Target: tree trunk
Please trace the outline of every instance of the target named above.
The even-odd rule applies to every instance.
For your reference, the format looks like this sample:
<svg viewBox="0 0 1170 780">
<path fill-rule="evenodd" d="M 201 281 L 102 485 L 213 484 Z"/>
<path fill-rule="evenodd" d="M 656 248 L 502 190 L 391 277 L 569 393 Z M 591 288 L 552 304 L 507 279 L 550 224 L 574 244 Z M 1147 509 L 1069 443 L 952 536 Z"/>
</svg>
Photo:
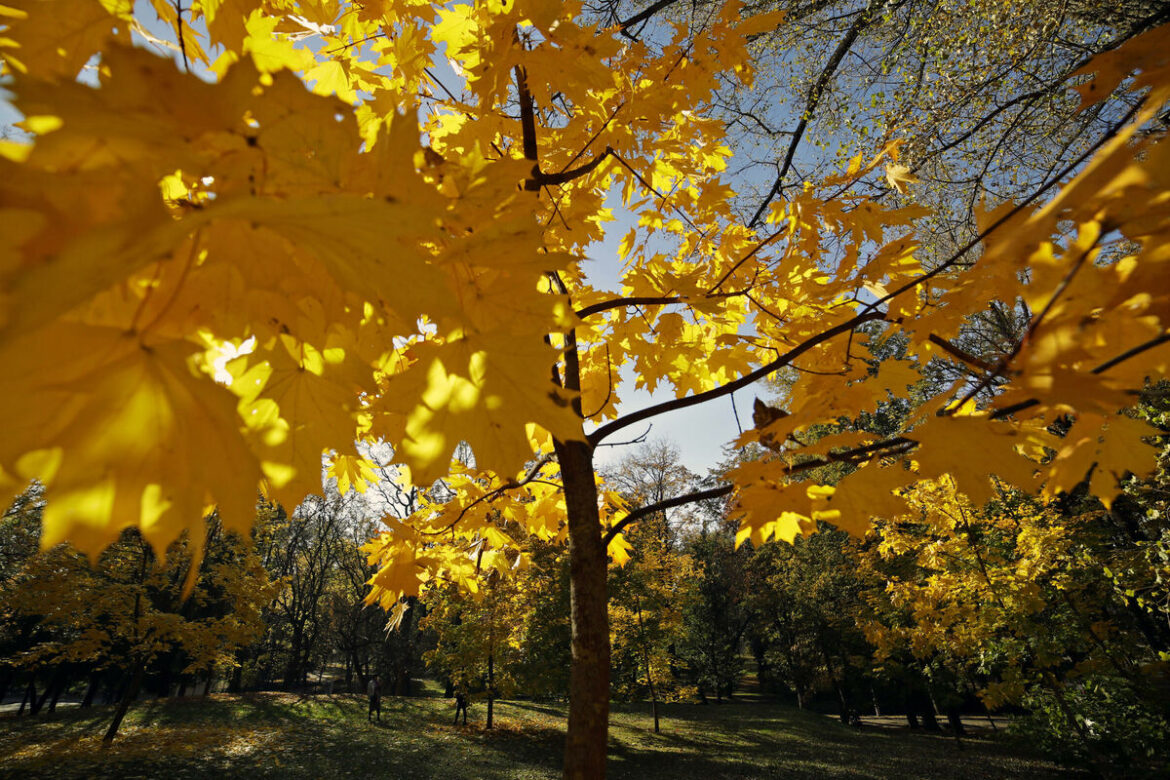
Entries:
<svg viewBox="0 0 1170 780">
<path fill-rule="evenodd" d="M 490 651 L 488 656 L 487 705 L 486 729 L 491 730 L 493 726 L 494 694 L 494 653 Z"/>
<path fill-rule="evenodd" d="M 144 658 L 138 662 L 134 673 L 119 702 L 113 719 L 103 739 L 103 745 L 108 746 L 114 739 L 130 704 L 136 697 L 145 673 L 146 663 Z"/>
<path fill-rule="evenodd" d="M 101 678 L 100 674 L 95 672 L 91 675 L 89 684 L 80 706 L 81 710 L 91 707 L 97 692 L 100 686 Z"/>
<path fill-rule="evenodd" d="M 839 707 L 839 718 L 842 724 L 849 724 L 849 708 L 843 687 L 834 672 L 832 662 L 826 645 L 826 641 L 823 633 L 818 632 L 818 642 L 829 679 L 836 694 Z"/>
<path fill-rule="evenodd" d="M 52 694 L 49 701 L 48 713 L 54 714 L 59 698 L 65 690 L 68 684 L 68 677 L 62 674 L 60 678 L 52 688 Z"/>
<path fill-rule="evenodd" d="M 35 697 L 31 702 L 30 715 L 33 716 L 39 714 L 49 697 L 57 681 L 58 672 L 55 669 L 53 674 L 46 686 L 39 697 Z"/>
<path fill-rule="evenodd" d="M 648 644 L 646 640 L 641 608 L 639 599 L 635 596 L 636 611 L 646 670 L 648 687 L 651 699 L 655 734 L 660 734 L 660 722 L 658 701 L 654 685 Z"/>
<path fill-rule="evenodd" d="M 606 585 L 607 561 L 602 541 L 591 446 L 584 442 L 556 442 L 555 446 L 563 480 L 568 519 L 572 642 L 572 661 L 570 679 L 570 705 L 564 759 L 564 777 L 568 779 L 601 780 L 605 776 L 609 704 L 610 656 Z"/>
<path fill-rule="evenodd" d="M 918 702 L 918 708 L 922 718 L 923 727 L 927 730 L 934 732 L 941 732 L 941 727 L 938 722 L 933 705 L 933 703 L 928 694 L 919 693 Z"/>
<path fill-rule="evenodd" d="M 17 718 L 23 715 L 25 709 L 26 703 L 35 706 L 36 698 L 35 679 L 31 678 L 30 679 L 27 687 L 19 709 L 17 714 Z M 36 714 L 34 712 L 29 714 Z"/>
<path fill-rule="evenodd" d="M 958 738 L 966 734 L 958 707 L 955 704 L 947 707 L 946 713 L 949 724 L 954 734 Z"/>
</svg>

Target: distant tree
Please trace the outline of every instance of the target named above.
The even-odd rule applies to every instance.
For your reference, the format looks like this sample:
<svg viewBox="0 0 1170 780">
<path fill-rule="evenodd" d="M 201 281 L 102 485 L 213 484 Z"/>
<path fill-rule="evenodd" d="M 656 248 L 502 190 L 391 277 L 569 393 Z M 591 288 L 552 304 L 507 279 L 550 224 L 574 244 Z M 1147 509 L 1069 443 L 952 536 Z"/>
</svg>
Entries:
<svg viewBox="0 0 1170 780">
<path fill-rule="evenodd" d="M 209 685 L 212 674 L 231 670 L 236 662 L 236 649 L 254 640 L 262 631 L 261 610 L 275 592 L 254 550 L 236 535 L 224 531 L 214 512 L 207 520 L 202 569 L 193 569 L 185 538 L 169 547 L 166 561 L 159 561 L 137 532 L 128 531 L 92 563 L 66 544 L 4 562 L 7 575 L 0 587 L 0 618 L 9 649 L 5 665 L 25 673 L 31 694 L 38 677 L 47 685 L 40 699 L 30 696 L 33 715 L 50 696 L 51 705 L 76 675 L 90 677 L 89 702 L 104 672 L 114 671 L 121 680 L 119 703 L 104 740 L 112 742 L 128 707 L 138 693 L 148 672 L 160 677 L 160 694 L 167 695 L 175 672 L 185 679 L 200 679 Z M 5 516 L 5 531 L 38 533 L 39 509 L 27 493 L 20 508 Z"/>
<path fill-rule="evenodd" d="M 475 594 L 466 594 L 453 587 L 431 590 L 427 601 L 428 611 L 421 624 L 422 628 L 434 634 L 436 645 L 425 656 L 428 666 L 451 683 L 455 691 L 486 700 L 486 729 L 494 728 L 494 701 L 510 694 L 515 688 L 514 670 L 519 659 L 520 638 L 515 629 L 522 619 L 521 580 L 503 577 L 488 568 L 482 579 L 482 588 Z"/>
<path fill-rule="evenodd" d="M 822 689 L 830 690 L 842 722 L 846 722 L 865 681 L 870 650 L 854 621 L 862 608 L 862 580 L 858 575 L 853 549 L 857 542 L 841 531 L 825 527 L 817 534 L 788 543 L 777 541 L 756 547 L 748 566 L 750 580 L 748 604 L 755 619 L 749 629 L 751 644 L 765 680 L 792 689 L 798 705 L 803 706 L 811 695 Z"/>
<path fill-rule="evenodd" d="M 682 602 L 683 628 L 677 651 L 686 664 L 702 698 L 712 691 L 718 700 L 732 694 L 743 673 L 743 650 L 745 635 L 753 616 L 748 607 L 749 596 L 746 564 L 750 555 L 750 548 L 735 549 L 735 525 L 725 521 L 704 526 L 683 538 L 683 548 L 692 561 L 692 572 L 686 583 Z"/>
</svg>

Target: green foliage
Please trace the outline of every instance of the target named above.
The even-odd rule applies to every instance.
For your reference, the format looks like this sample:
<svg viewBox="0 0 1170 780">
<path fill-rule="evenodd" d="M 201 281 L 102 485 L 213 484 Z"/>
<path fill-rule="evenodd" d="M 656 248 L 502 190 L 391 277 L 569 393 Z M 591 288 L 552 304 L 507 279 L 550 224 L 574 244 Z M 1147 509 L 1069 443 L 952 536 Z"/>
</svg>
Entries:
<svg viewBox="0 0 1170 780">
<path fill-rule="evenodd" d="M 5 647 L 3 666 L 31 682 L 41 678 L 56 695 L 79 676 L 91 679 L 91 690 L 103 674 L 128 674 L 132 668 L 143 667 L 165 694 L 173 681 L 203 679 L 228 672 L 236 665 L 235 651 L 263 633 L 262 611 L 275 592 L 252 546 L 221 526 L 215 513 L 207 518 L 202 569 L 193 569 L 185 538 L 171 545 L 165 560 L 156 560 L 150 546 L 132 529 L 92 562 L 66 544 L 36 552 L 41 507 L 35 485 L 10 508 L 4 519 L 4 577 L 0 584 L 0 631 Z"/>
<path fill-rule="evenodd" d="M 685 541 L 685 549 L 693 563 L 692 575 L 682 596 L 683 630 L 677 649 L 700 696 L 712 692 L 718 699 L 731 695 L 743 675 L 744 667 L 742 651 L 743 639 L 752 616 L 748 609 L 748 582 L 744 565 L 749 549 L 735 550 L 735 528 L 723 523 L 713 528 L 704 527 Z"/>
</svg>

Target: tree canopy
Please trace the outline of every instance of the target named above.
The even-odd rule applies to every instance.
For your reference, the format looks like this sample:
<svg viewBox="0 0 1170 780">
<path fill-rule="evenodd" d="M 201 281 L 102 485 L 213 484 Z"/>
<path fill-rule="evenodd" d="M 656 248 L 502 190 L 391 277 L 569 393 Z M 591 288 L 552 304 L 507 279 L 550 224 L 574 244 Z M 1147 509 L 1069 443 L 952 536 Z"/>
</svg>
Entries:
<svg viewBox="0 0 1170 780">
<path fill-rule="evenodd" d="M 894 138 L 786 191 L 750 221 L 737 216 L 727 130 L 713 109 L 727 82 L 753 84 L 752 40 L 783 24 L 783 13 L 748 14 L 738 1 L 712 5 L 684 21 L 656 15 L 664 2 L 617 23 L 590 21 L 576 2 L 493 0 L 471 3 L 211 2 L 145 7 L 118 0 L 33 0 L 2 8 L 4 74 L 33 141 L 0 144 L 0 468 L 12 495 L 33 478 L 45 484 L 44 545 L 68 539 L 93 556 L 132 526 L 161 553 L 185 529 L 194 548 L 212 504 L 229 530 L 248 527 L 258 490 L 290 507 L 319 487 L 324 454 L 330 475 L 364 490 L 378 473 L 356 442 L 391 442 L 403 482 L 425 488 L 411 517 L 392 519 L 366 549 L 379 564 L 370 598 L 388 607 L 437 580 L 471 585 L 482 570 L 506 569 L 517 534 L 569 539 L 575 649 L 566 771 L 602 775 L 609 672 L 605 602 L 606 550 L 629 524 L 658 510 L 735 491 L 743 539 L 793 538 L 826 520 L 855 533 L 907 506 L 900 495 L 915 482 L 947 475 L 977 505 L 992 497 L 992 478 L 1055 495 L 1084 481 L 1108 504 L 1124 474 L 1151 471 L 1150 426 L 1120 411 L 1167 370 L 1167 160 L 1158 120 L 1170 95 L 1170 29 L 1156 27 L 1085 65 L 1078 88 L 1085 111 L 1122 86 L 1134 99 L 1108 130 L 1023 201 L 978 208 L 978 238 L 926 264 L 913 227 L 927 209 L 878 196 L 914 185 Z M 783 368 L 796 371 L 783 408 L 770 410 L 740 442 L 758 441 L 776 453 L 732 470 L 733 482 L 635 508 L 597 488 L 593 449 L 645 419 L 727 395 Z M 974 368 L 920 403 L 896 436 L 847 431 L 806 443 L 803 432 L 903 395 L 936 357 Z M 954 343 L 969 318 L 1003 301 L 1027 311 L 1019 339 L 989 362 Z M 642 387 L 670 389 L 676 399 L 629 413 L 621 404 L 623 369 Z M 625 236 L 606 280 L 591 248 L 615 223 Z M 857 468 L 834 485 L 799 480 L 829 462 Z M 896 336 L 906 348 L 874 368 L 882 343 Z M 462 441 L 473 456 L 451 462 Z M 632 33 L 652 20 L 656 35 Z"/>
</svg>

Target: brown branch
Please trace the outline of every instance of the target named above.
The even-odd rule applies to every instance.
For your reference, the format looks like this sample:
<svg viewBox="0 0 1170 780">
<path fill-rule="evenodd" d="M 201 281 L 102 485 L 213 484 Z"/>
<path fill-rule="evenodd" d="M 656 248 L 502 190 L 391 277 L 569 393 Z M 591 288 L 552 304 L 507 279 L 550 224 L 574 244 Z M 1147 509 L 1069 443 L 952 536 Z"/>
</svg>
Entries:
<svg viewBox="0 0 1170 780">
<path fill-rule="evenodd" d="M 640 507 L 627 514 L 624 518 L 609 529 L 603 538 L 603 546 L 607 546 L 615 537 L 631 524 L 642 518 L 657 512 L 683 505 L 726 495 L 733 491 L 734 485 L 726 485 L 696 492 L 660 501 Z"/>
<path fill-rule="evenodd" d="M 340 45 L 322 52 L 324 54 L 333 54 L 365 43 L 376 39 L 390 37 L 383 31 L 364 37 L 364 38 Z M 428 67 L 423 69 L 430 75 Z"/>
<path fill-rule="evenodd" d="M 647 438 L 653 427 L 653 423 L 648 423 L 646 430 L 634 438 L 620 442 L 606 442 L 595 445 L 598 447 L 615 447 L 628 446 L 634 444 L 643 443 Z"/>
<path fill-rule="evenodd" d="M 602 401 L 596 411 L 588 415 L 584 415 L 584 419 L 589 419 L 600 413 L 608 403 L 612 396 L 613 386 L 613 373 L 610 349 L 608 342 L 605 346 L 607 358 L 607 377 L 608 383 L 606 396 Z"/>
<path fill-rule="evenodd" d="M 493 500 L 508 490 L 513 490 L 535 481 L 544 482 L 537 479 L 541 469 L 554 459 L 555 455 L 551 452 L 541 457 L 526 473 L 520 480 L 509 480 L 497 488 L 484 494 L 462 509 L 456 518 L 441 529 L 430 531 L 420 531 L 420 534 L 431 536 L 440 535 L 454 528 L 472 508 L 481 503 Z"/>
<path fill-rule="evenodd" d="M 190 69 L 183 33 L 183 28 L 182 15 L 184 10 L 182 6 L 182 0 L 174 0 L 174 7 L 176 11 L 176 30 L 180 52 L 185 71 L 189 73 Z"/>
<path fill-rule="evenodd" d="M 630 297 L 622 297 L 600 302 L 576 311 L 577 316 L 583 318 L 612 309 L 635 305 L 667 305 L 684 302 L 686 299 L 682 296 L 634 296 Z"/>
<path fill-rule="evenodd" d="M 565 361 L 564 388 L 575 392 L 572 402 L 572 408 L 579 418 L 583 418 L 581 402 L 581 387 L 580 366 L 575 329 L 570 329 L 564 335 L 565 342 L 563 352 Z M 562 295 L 568 295 L 568 289 L 557 271 L 551 271 L 546 273 L 551 282 Z"/>
<path fill-rule="evenodd" d="M 708 391 L 654 405 L 630 414 L 600 427 L 588 436 L 588 440 L 593 446 L 615 432 L 635 423 L 667 412 L 689 407 L 733 392 L 769 375 L 814 347 L 836 336 L 850 331 L 866 322 L 885 319 L 887 313 L 871 311 L 856 316 L 806 340 L 771 362 L 730 382 Z"/>
<path fill-rule="evenodd" d="M 534 105 L 533 99 L 527 85 L 527 77 L 526 70 L 517 64 L 514 68 L 514 75 L 517 86 L 522 134 L 522 146 L 525 159 L 533 161 L 532 177 L 526 180 L 524 186 L 527 191 L 539 191 L 540 185 L 538 179 L 540 175 Z"/>
<path fill-rule="evenodd" d="M 1100 374 L 1112 367 L 1141 353 L 1165 343 L 1170 340 L 1170 331 L 1168 331 L 1142 344 L 1138 345 L 1094 368 L 1091 372 L 1093 374 Z"/>
<path fill-rule="evenodd" d="M 931 333 L 929 340 L 930 342 L 935 344 L 940 347 L 949 354 L 962 362 L 980 369 L 985 372 L 997 372 L 994 366 L 972 355 L 953 344 L 949 341 Z"/>
<path fill-rule="evenodd" d="M 649 19 L 653 15 L 678 1 L 676 0 L 659 0 L 645 9 L 621 22 L 617 26 L 619 32 L 629 38 L 635 41 L 636 37 L 628 32 L 631 27 Z"/>
<path fill-rule="evenodd" d="M 555 173 L 544 173 L 538 170 L 534 170 L 533 177 L 539 185 L 563 184 L 585 175 L 596 169 L 605 159 L 613 154 L 612 148 L 606 147 L 605 151 L 589 162 L 574 169 Z"/>
<path fill-rule="evenodd" d="M 1160 345 L 1170 341 L 1170 330 L 1162 334 L 1134 347 L 1119 355 L 1114 357 L 1092 369 L 1091 374 L 1098 375 L 1123 362 Z M 1024 400 L 1003 408 L 996 410 L 989 415 L 989 419 L 1001 419 L 1016 413 L 1036 406 L 1040 404 L 1040 400 L 1034 398 Z"/>
<path fill-rule="evenodd" d="M 709 292 L 716 290 L 726 282 L 731 275 L 758 252 L 783 234 L 783 226 L 773 234 L 757 242 L 756 246 L 751 249 L 747 254 L 738 261 L 712 287 Z"/>
<path fill-rule="evenodd" d="M 664 205 L 669 200 L 669 196 L 660 192 L 614 150 L 610 149 L 611 155 L 645 187 L 649 191 L 658 197 Z M 698 233 L 705 236 L 707 231 L 700 229 L 691 219 L 688 214 L 676 205 L 671 204 L 671 209 L 690 227 Z"/>
<path fill-rule="evenodd" d="M 781 470 L 784 475 L 791 475 L 836 463 L 843 463 L 855 465 L 876 457 L 885 457 L 902 454 L 918 446 L 919 442 L 905 437 L 897 437 L 853 448 L 836 453 L 832 453 L 797 464 L 786 466 Z M 791 436 L 799 445 L 803 443 Z"/>
<path fill-rule="evenodd" d="M 792 166 L 796 150 L 802 139 L 807 127 L 840 63 L 856 41 L 861 32 L 871 23 L 877 3 L 872 2 L 858 16 L 839 43 L 822 70 L 817 80 L 809 90 L 804 111 L 791 139 L 782 165 L 768 193 L 749 222 L 748 227 L 756 227 L 770 203 L 782 192 L 784 180 Z"/>
<path fill-rule="evenodd" d="M 585 153 L 592 144 L 609 125 L 625 105 L 625 101 L 623 98 L 613 110 L 610 115 L 601 126 L 582 147 L 560 170 L 564 171 Z M 608 146 L 606 151 L 610 151 Z"/>
</svg>

